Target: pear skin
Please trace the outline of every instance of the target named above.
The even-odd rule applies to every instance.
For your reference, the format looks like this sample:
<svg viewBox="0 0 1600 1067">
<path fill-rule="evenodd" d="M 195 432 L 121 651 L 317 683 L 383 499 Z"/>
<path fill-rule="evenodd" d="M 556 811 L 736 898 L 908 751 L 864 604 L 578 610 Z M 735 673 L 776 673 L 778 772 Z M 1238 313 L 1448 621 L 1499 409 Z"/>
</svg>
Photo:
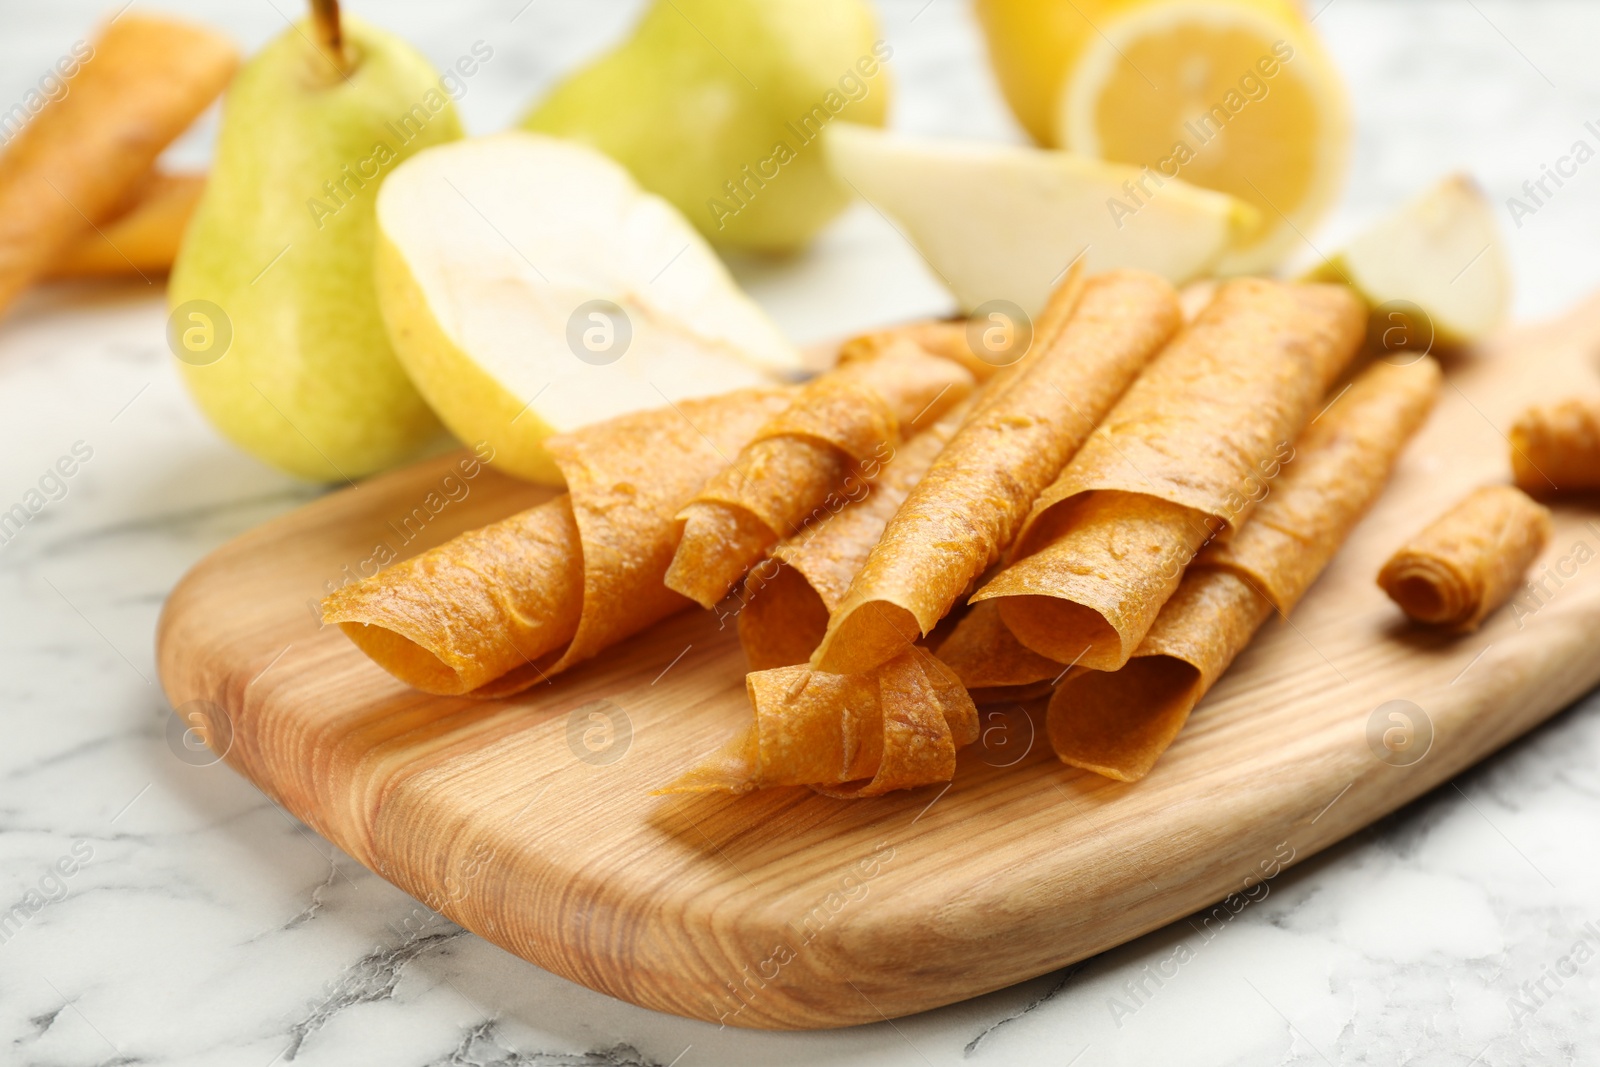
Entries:
<svg viewBox="0 0 1600 1067">
<path fill-rule="evenodd" d="M 524 128 L 586 142 L 626 166 L 642 186 L 671 202 L 717 247 L 784 253 L 800 247 L 848 204 L 852 192 L 832 177 L 823 160 L 819 134 L 835 120 L 882 126 L 891 95 L 886 61 L 893 49 L 880 39 L 872 14 L 860 0 L 655 0 L 625 43 L 566 80 L 521 121 Z"/>
<path fill-rule="evenodd" d="M 225 101 L 215 163 L 171 273 L 169 336 L 181 373 L 202 410 L 224 435 L 254 456 L 299 477 L 317 481 L 352 479 L 395 465 L 441 434 L 439 422 L 404 373 L 385 332 L 373 279 L 375 205 L 379 184 L 396 165 L 424 148 L 462 137 L 460 122 L 435 70 L 416 50 L 392 35 L 349 17 L 344 20 L 344 63 L 338 64 L 312 40 L 318 35 L 309 21 L 280 35 L 243 67 Z"/>
</svg>

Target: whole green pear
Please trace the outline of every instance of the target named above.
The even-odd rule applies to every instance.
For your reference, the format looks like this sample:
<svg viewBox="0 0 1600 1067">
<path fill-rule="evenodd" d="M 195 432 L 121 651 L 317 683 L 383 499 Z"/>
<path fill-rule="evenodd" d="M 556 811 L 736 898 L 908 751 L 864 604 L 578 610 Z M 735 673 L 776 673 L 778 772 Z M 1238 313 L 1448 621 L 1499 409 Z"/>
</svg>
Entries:
<svg viewBox="0 0 1600 1067">
<path fill-rule="evenodd" d="M 214 166 L 174 265 L 169 287 L 169 339 L 188 387 L 204 412 L 223 434 L 250 453 L 296 476 L 321 481 L 354 478 L 393 465 L 439 435 L 441 427 L 396 360 L 379 311 L 372 270 L 377 186 L 398 163 L 426 147 L 462 137 L 460 122 L 434 67 L 398 37 L 345 17 L 339 61 L 317 42 L 318 30 L 309 19 L 276 38 L 242 68 L 226 97 Z"/>
<path fill-rule="evenodd" d="M 526 128 L 586 142 L 625 165 L 641 185 L 676 205 L 716 246 L 781 253 L 801 247 L 848 203 L 851 193 L 827 171 L 820 144 L 821 130 L 836 119 L 882 126 L 891 95 L 885 64 L 893 49 L 878 37 L 874 18 L 861 0 L 655 0 L 626 42 L 563 82 L 521 121 Z"/>
</svg>

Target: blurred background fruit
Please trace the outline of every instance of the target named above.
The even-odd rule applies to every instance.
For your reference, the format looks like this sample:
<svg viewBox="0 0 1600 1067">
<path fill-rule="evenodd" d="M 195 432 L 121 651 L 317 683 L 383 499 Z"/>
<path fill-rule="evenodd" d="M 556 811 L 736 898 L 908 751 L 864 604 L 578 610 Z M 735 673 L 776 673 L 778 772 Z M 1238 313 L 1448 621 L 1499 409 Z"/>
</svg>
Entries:
<svg viewBox="0 0 1600 1067">
<path fill-rule="evenodd" d="M 1218 271 L 1235 273 L 1273 269 L 1329 208 L 1342 187 L 1350 143 L 1348 109 L 1340 79 L 1295 4 L 1282 0 L 975 0 L 997 78 L 1019 122 L 1040 142 L 1100 158 L 1159 170 L 1164 175 L 1230 194 L 1258 208 L 1262 226 L 1219 262 Z"/>
<path fill-rule="evenodd" d="M 1240 236 L 1254 229 L 1258 213 L 1238 199 L 1172 179 L 1153 180 L 1140 169 L 1055 150 L 961 139 L 920 137 L 838 122 L 825 138 L 830 161 L 838 173 L 882 211 L 894 217 L 956 297 L 964 313 L 996 300 L 1010 301 L 1029 316 L 1038 315 L 1069 264 L 1079 259 L 1088 273 L 1131 267 L 1155 272 L 1179 285 L 1209 270 Z M 1136 208 L 1141 180 L 1150 195 Z"/>
<path fill-rule="evenodd" d="M 848 203 L 851 192 L 830 178 L 816 140 L 833 119 L 882 125 L 890 98 L 889 74 L 883 65 L 893 50 L 877 37 L 877 24 L 862 0 L 656 0 L 627 41 L 562 82 L 521 121 L 527 129 L 585 141 L 625 165 L 644 188 L 669 200 L 717 246 L 783 253 L 801 247 Z"/>
<path fill-rule="evenodd" d="M 1311 279 L 1352 285 L 1368 302 L 1373 312 L 1373 340 L 1379 349 L 1450 347 L 1481 340 L 1502 326 L 1509 312 L 1512 293 L 1511 269 L 1495 207 L 1472 177 L 1460 173 L 1445 178 L 1358 234 L 1346 247 L 1309 273 Z"/>
</svg>

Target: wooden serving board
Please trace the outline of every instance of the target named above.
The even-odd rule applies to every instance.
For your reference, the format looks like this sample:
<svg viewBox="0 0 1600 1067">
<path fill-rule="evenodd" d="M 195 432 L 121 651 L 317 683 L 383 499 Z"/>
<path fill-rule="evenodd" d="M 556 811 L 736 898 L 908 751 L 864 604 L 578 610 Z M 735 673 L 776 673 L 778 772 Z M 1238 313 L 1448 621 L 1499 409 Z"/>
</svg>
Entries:
<svg viewBox="0 0 1600 1067">
<path fill-rule="evenodd" d="M 523 958 L 592 988 L 655 1009 L 750 1028 L 823 1028 L 902 1016 L 1016 983 L 1116 945 L 1247 889 L 1442 783 L 1600 683 L 1600 509 L 1592 501 L 1558 506 L 1552 543 L 1533 571 L 1549 595 L 1500 612 L 1478 634 L 1452 639 L 1408 627 L 1373 582 L 1380 564 L 1398 543 L 1473 486 L 1509 477 L 1505 431 L 1525 404 L 1599 389 L 1600 299 L 1551 324 L 1521 329 L 1454 364 L 1437 413 L 1407 453 L 1388 491 L 1288 623 L 1268 623 L 1145 781 L 1125 786 L 1059 765 L 1036 729 L 1038 709 L 986 708 L 984 741 L 963 753 L 954 784 L 852 803 L 789 788 L 739 798 L 650 795 L 748 720 L 743 658 L 732 630 L 707 613 L 684 613 L 574 671 L 508 702 L 429 697 L 395 682 L 313 614 L 327 584 L 536 503 L 549 493 L 486 471 L 465 479 L 449 456 L 333 494 L 233 541 L 198 564 L 170 595 L 158 633 L 160 674 L 175 709 L 203 715 L 206 732 L 231 765 L 336 845 L 429 906 Z M 1410 756 L 1379 759 L 1378 737 L 1413 726 Z"/>
</svg>

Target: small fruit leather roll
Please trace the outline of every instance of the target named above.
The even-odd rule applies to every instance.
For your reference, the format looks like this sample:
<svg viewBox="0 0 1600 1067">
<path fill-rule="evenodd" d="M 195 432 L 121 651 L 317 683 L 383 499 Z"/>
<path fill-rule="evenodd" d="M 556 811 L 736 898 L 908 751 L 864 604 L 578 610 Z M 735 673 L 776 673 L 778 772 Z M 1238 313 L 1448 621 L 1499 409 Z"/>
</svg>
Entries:
<svg viewBox="0 0 1600 1067">
<path fill-rule="evenodd" d="M 1310 425 L 1295 443 L 1295 454 L 1265 499 L 1230 541 L 1210 544 L 1192 564 L 1129 662 L 1116 672 L 1081 670 L 1069 674 L 1050 702 L 1046 721 L 1048 737 L 1062 762 L 1126 782 L 1142 779 L 1180 731 L 1192 710 L 1274 611 L 1288 616 L 1383 490 L 1400 455 L 1433 406 L 1442 380 L 1438 366 L 1431 358 L 1404 366 L 1377 363 L 1369 368 Z"/>
<path fill-rule="evenodd" d="M 688 499 L 794 397 L 791 389 L 745 389 L 707 399 L 682 401 L 672 407 L 629 414 L 546 440 L 546 447 L 567 481 L 568 493 L 512 517 L 468 533 L 327 596 L 323 602 L 324 621 L 337 623 L 359 648 L 390 673 L 417 688 L 436 694 L 496 697 L 517 693 L 689 606 L 690 602 L 661 583 L 678 544 L 676 515 Z"/>
<path fill-rule="evenodd" d="M 1554 404 L 1532 407 L 1519 418 L 1510 431 L 1511 461 L 1515 484 L 1528 493 L 1537 496 L 1569 491 L 1590 491 L 1600 489 L 1600 397 L 1567 398 Z"/>
<path fill-rule="evenodd" d="M 1009 565 L 974 595 L 974 602 L 1000 600 L 999 616 L 1024 646 L 1055 661 L 1108 671 L 1122 667 L 1140 644 L 1197 551 L 1216 536 L 1229 537 L 1267 492 L 1302 429 L 1313 419 L 1329 387 L 1341 376 L 1364 336 L 1366 316 L 1361 302 L 1345 287 L 1240 279 L 1224 283 L 1209 306 L 1151 363 L 1059 476 L 1037 499 L 1021 530 Z"/>
<path fill-rule="evenodd" d="M 850 485 L 874 479 L 900 440 L 931 423 L 972 392 L 974 377 L 954 361 L 927 353 L 910 340 L 901 340 L 870 358 L 856 360 L 822 374 L 801 387 L 790 407 L 766 424 L 725 470 L 714 476 L 677 515 L 683 533 L 665 580 L 667 586 L 710 609 L 776 544 L 824 512 L 830 498 Z"/>
<path fill-rule="evenodd" d="M 767 560 L 750 572 L 737 605 L 740 638 L 753 671 L 746 679 L 754 719 L 723 748 L 704 759 L 662 792 L 743 792 L 771 786 L 804 785 L 833 796 L 867 796 L 951 779 L 957 750 L 977 739 L 977 710 L 956 676 L 930 653 L 914 645 L 887 663 L 855 675 L 813 671 L 806 663 L 824 633 L 830 609 L 837 605 L 898 507 L 960 425 L 971 404 L 963 405 L 898 449 L 867 493 L 775 546 Z"/>
<path fill-rule="evenodd" d="M 1033 504 L 1151 358 L 1179 328 L 1180 312 L 1175 290 L 1161 277 L 1137 271 L 1115 271 L 1088 279 L 1066 315 L 1058 305 L 1076 295 L 1063 282 L 1046 311 L 1037 340 L 1037 351 L 990 380 L 991 391 L 901 505 L 836 611 L 812 663 L 820 670 L 837 673 L 862 672 L 894 658 L 936 626 L 1010 543 Z"/>
<path fill-rule="evenodd" d="M 952 780 L 958 749 L 978 739 L 978 714 L 965 688 L 950 670 L 928 651 L 913 645 L 884 664 L 857 674 L 829 674 L 802 664 L 751 673 L 746 680 L 755 720 L 724 746 L 659 793 L 725 792 L 742 793 L 775 786 L 806 786 L 828 795 L 847 799 Z"/>
<path fill-rule="evenodd" d="M 1475 631 L 1487 615 L 1503 604 L 1548 540 L 1551 528 L 1549 511 L 1513 486 L 1486 486 L 1473 491 L 1400 548 L 1381 569 L 1377 583 L 1412 619 L 1456 632 Z"/>
</svg>

